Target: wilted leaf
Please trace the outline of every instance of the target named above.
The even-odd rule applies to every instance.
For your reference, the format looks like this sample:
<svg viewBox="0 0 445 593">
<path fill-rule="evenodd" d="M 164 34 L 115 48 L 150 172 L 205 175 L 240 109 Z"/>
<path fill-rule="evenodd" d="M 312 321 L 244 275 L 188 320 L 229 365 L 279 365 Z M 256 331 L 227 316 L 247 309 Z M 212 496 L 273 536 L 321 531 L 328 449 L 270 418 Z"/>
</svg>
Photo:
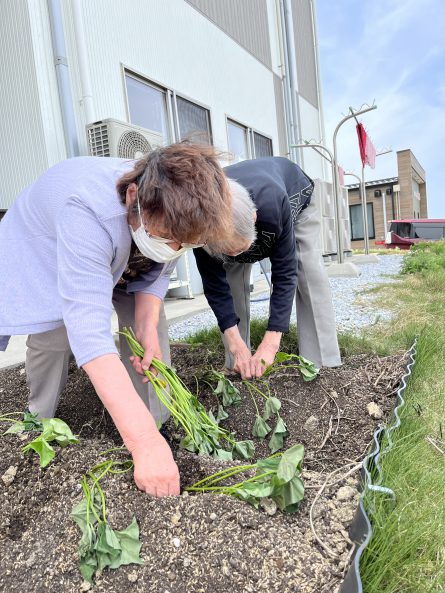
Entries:
<svg viewBox="0 0 445 593">
<path fill-rule="evenodd" d="M 278 418 L 277 423 L 272 436 L 269 442 L 269 447 L 272 453 L 276 452 L 282 448 L 284 443 L 284 439 L 288 436 L 287 428 L 282 418 L 279 415 Z"/>
<path fill-rule="evenodd" d="M 35 439 L 22 448 L 22 452 L 25 454 L 31 450 L 33 450 L 39 455 L 40 459 L 40 467 L 43 468 L 47 466 L 55 456 L 55 451 L 47 442 L 43 437 L 43 435 L 41 435 Z"/>
<path fill-rule="evenodd" d="M 281 404 L 280 400 L 275 397 L 268 397 L 266 401 L 263 417 L 264 420 L 268 420 L 271 416 L 279 411 L 281 407 Z"/>
<path fill-rule="evenodd" d="M 231 451 L 227 451 L 223 449 L 216 449 L 213 453 L 213 457 L 217 459 L 224 460 L 232 460 L 233 456 Z"/>
<path fill-rule="evenodd" d="M 249 440 L 244 441 L 239 441 L 235 443 L 232 450 L 234 457 L 241 459 L 249 459 L 253 455 L 255 451 L 255 447 L 253 442 Z"/>
<path fill-rule="evenodd" d="M 256 418 L 252 431 L 253 436 L 264 439 L 272 429 L 267 423 L 261 416 L 256 416 Z"/>
<path fill-rule="evenodd" d="M 229 415 L 227 413 L 222 405 L 218 405 L 218 411 L 216 419 L 219 423 L 219 421 L 227 419 Z"/>
<path fill-rule="evenodd" d="M 297 472 L 301 471 L 301 464 L 304 454 L 304 448 L 302 444 L 297 444 L 286 450 L 281 456 L 277 471 L 277 477 L 285 482 L 290 482 Z"/>
</svg>

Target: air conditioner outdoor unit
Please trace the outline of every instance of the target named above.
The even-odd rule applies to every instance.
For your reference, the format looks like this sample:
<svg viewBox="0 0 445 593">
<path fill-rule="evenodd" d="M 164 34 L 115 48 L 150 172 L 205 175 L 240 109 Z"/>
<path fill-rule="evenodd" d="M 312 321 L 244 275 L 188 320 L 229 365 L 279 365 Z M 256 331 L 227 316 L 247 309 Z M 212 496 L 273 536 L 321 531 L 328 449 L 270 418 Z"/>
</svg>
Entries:
<svg viewBox="0 0 445 593">
<path fill-rule="evenodd" d="M 88 140 L 89 154 L 93 156 L 114 157 L 133 159 L 138 159 L 156 147 L 164 145 L 164 140 L 162 135 L 131 124 L 110 118 L 109 118 L 86 125 Z"/>
</svg>

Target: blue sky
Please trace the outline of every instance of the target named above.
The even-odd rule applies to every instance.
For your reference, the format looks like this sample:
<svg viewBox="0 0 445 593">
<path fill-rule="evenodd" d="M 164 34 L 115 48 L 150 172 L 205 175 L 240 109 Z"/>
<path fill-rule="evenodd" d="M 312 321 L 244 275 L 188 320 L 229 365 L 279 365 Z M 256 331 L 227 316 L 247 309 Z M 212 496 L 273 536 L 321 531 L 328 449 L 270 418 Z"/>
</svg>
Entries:
<svg viewBox="0 0 445 593">
<path fill-rule="evenodd" d="M 370 135 L 377 150 L 389 147 L 395 152 L 378 157 L 375 170 L 366 167 L 366 180 L 397 176 L 397 164 L 395 151 L 410 148 L 426 172 L 429 217 L 445 217 L 445 0 L 317 0 L 316 4 L 320 64 L 327 146 L 332 148 L 332 135 L 337 124 L 348 111 L 350 105 L 357 109 L 364 103 L 377 103 L 377 109 L 360 117 Z M 354 119 L 343 125 L 338 134 L 338 161 L 343 168 L 360 175 L 361 167 Z M 346 177 L 346 183 L 354 183 L 354 178 Z"/>
</svg>

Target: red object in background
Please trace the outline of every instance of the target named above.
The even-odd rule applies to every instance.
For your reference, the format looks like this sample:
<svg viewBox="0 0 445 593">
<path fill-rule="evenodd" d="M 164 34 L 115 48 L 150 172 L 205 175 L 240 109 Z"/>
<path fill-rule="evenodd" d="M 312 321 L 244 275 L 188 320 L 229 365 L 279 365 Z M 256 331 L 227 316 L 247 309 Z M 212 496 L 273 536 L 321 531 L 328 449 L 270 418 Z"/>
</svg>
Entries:
<svg viewBox="0 0 445 593">
<path fill-rule="evenodd" d="M 375 168 L 376 151 L 374 146 L 372 142 L 366 132 L 362 123 L 358 123 L 356 127 L 359 143 L 360 154 L 363 168 L 367 163 L 371 168 Z"/>
<path fill-rule="evenodd" d="M 338 170 L 339 182 L 341 186 L 343 186 L 345 185 L 344 172 L 343 168 L 339 165 L 338 166 Z"/>
</svg>

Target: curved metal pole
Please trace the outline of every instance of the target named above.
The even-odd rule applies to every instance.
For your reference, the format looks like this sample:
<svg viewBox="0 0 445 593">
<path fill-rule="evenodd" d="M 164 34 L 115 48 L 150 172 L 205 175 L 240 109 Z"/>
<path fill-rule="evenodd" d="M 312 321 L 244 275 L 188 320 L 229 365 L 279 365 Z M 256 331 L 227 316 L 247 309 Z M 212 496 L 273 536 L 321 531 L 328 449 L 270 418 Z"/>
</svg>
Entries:
<svg viewBox="0 0 445 593">
<path fill-rule="evenodd" d="M 300 148 L 311 147 L 318 152 L 320 151 L 316 149 L 323 149 L 329 156 L 329 158 L 321 153 L 321 156 L 330 162 L 331 166 L 334 205 L 336 238 L 337 246 L 337 263 L 343 263 L 343 259 L 340 260 L 341 240 L 341 229 L 340 225 L 338 201 L 338 194 L 335 187 L 335 181 L 337 174 L 334 156 L 331 151 L 321 144 L 304 143 L 304 144 L 291 145 L 293 147 Z"/>
<path fill-rule="evenodd" d="M 363 109 L 362 109 L 344 117 L 339 123 L 335 129 L 333 137 L 333 145 L 334 165 L 337 164 L 337 145 L 336 140 L 339 129 L 344 123 L 350 119 L 355 118 L 359 115 L 366 113 L 377 108 L 378 106 L 374 105 Z M 339 192 L 340 185 L 339 183 L 337 167 L 335 166 L 335 177 L 333 182 L 334 186 L 334 193 L 336 197 L 335 201 L 336 209 L 336 219 L 339 230 L 340 228 Z M 338 235 L 338 253 L 337 255 L 338 263 L 344 263 L 344 257 L 341 232 Z"/>
</svg>

